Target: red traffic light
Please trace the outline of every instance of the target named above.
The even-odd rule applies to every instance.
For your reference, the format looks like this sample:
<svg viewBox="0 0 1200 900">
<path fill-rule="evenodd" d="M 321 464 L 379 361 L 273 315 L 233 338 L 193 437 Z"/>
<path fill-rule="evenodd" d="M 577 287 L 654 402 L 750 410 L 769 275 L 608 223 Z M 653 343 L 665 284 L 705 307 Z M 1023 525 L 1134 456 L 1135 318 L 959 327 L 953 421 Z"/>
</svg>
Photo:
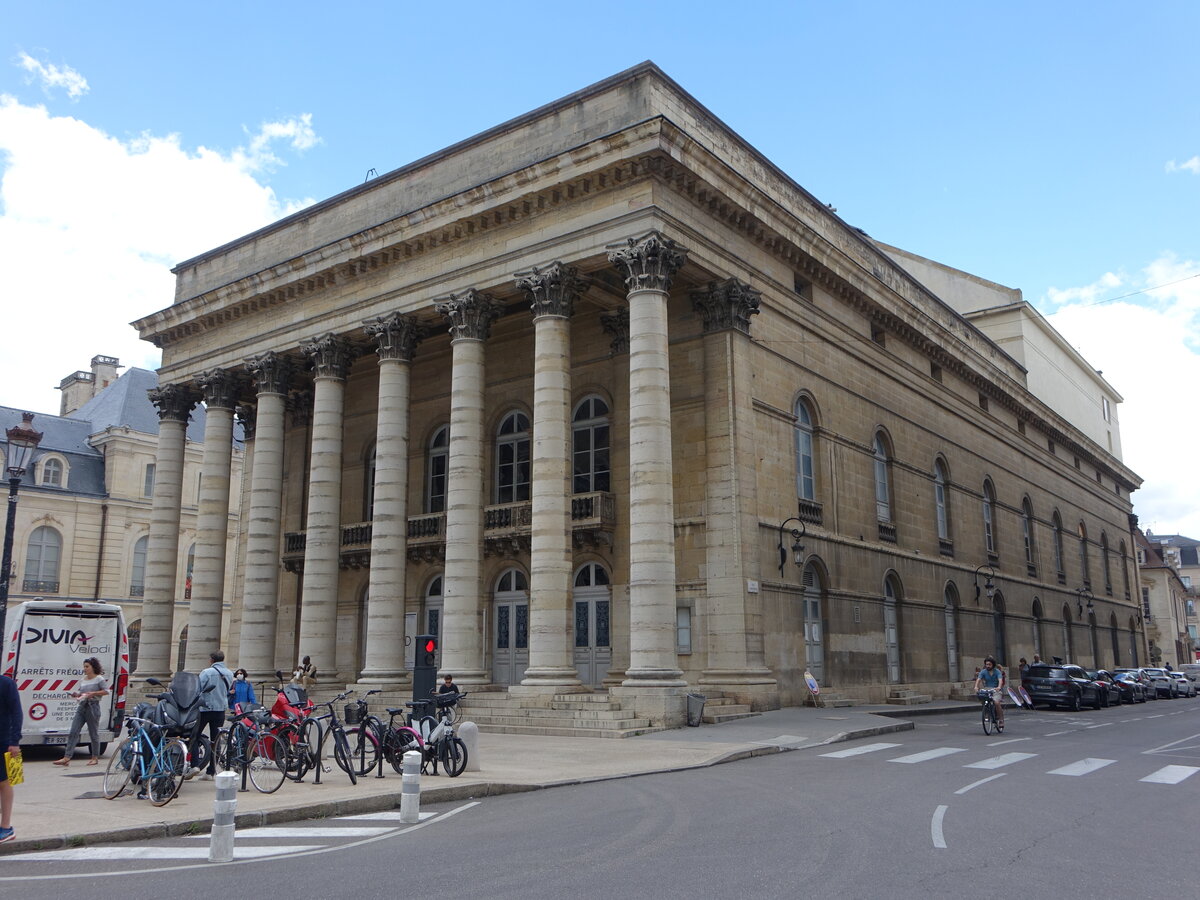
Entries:
<svg viewBox="0 0 1200 900">
<path fill-rule="evenodd" d="M 426 641 L 424 648 L 426 653 L 431 653 L 436 651 L 436 640 L 431 638 Z"/>
</svg>

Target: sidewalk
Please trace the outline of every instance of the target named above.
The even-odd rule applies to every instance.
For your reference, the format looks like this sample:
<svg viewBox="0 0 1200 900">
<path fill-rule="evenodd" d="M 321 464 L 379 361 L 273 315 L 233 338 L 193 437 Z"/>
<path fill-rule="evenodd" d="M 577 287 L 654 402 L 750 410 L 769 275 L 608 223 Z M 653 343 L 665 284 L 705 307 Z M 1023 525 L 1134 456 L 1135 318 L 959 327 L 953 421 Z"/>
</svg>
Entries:
<svg viewBox="0 0 1200 900">
<path fill-rule="evenodd" d="M 621 740 L 493 734 L 479 734 L 478 771 L 473 763 L 460 777 L 422 776 L 422 805 L 658 772 L 708 766 L 740 759 L 915 728 L 913 719 L 923 715 L 978 710 L 977 704 L 942 701 L 915 707 L 873 706 L 833 709 L 787 708 L 728 723 L 667 731 Z M 6 853 L 207 832 L 212 823 L 214 783 L 189 780 L 171 803 L 159 809 L 128 794 L 110 802 L 101 795 L 106 756 L 97 767 L 88 767 L 82 754 L 66 769 L 52 766 L 55 751 L 37 751 L 26 754 L 25 783 L 14 788 L 16 798 L 13 821 L 18 839 L 0 846 L 0 853 Z M 329 761 L 332 770 L 322 774 L 321 784 L 287 782 L 274 794 L 264 795 L 252 789 L 238 794 L 237 829 L 314 817 L 326 817 L 398 808 L 402 779 L 387 765 L 383 779 L 370 775 L 354 785 Z"/>
</svg>

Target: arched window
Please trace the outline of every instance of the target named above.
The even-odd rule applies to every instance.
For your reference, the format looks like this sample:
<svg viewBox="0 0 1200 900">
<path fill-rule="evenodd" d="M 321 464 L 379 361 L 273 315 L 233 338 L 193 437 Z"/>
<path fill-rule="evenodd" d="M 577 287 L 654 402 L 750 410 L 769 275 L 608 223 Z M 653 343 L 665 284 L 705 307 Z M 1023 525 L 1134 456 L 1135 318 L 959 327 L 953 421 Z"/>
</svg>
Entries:
<svg viewBox="0 0 1200 900">
<path fill-rule="evenodd" d="M 1130 598 L 1130 588 L 1129 573 L 1126 544 L 1121 540 L 1119 547 L 1121 559 L 1121 564 L 1123 583 L 1124 598 L 1128 601 Z"/>
<path fill-rule="evenodd" d="M 1005 665 L 1007 661 L 1007 647 L 1005 609 L 1005 602 L 1002 594 L 998 591 L 993 598 L 993 618 L 994 656 L 1000 665 Z"/>
<path fill-rule="evenodd" d="M 363 494 L 364 499 L 363 510 L 363 521 L 373 521 L 373 508 L 375 496 L 376 452 L 376 445 L 373 443 L 365 460 Z"/>
<path fill-rule="evenodd" d="M 957 630 L 957 592 L 953 583 L 948 583 L 944 591 L 944 615 L 948 676 L 948 681 L 955 682 L 960 681 L 960 675 Z"/>
<path fill-rule="evenodd" d="M 132 570 L 130 586 L 130 597 L 140 597 L 144 596 L 146 561 L 148 542 L 148 536 L 142 536 L 134 543 L 132 558 Z"/>
<path fill-rule="evenodd" d="M 1112 595 L 1113 589 L 1111 574 L 1110 551 L 1106 532 L 1102 531 L 1101 538 L 1101 548 L 1102 568 L 1104 579 L 1104 589 L 1107 595 Z"/>
<path fill-rule="evenodd" d="M 1063 530 L 1062 521 L 1058 511 L 1055 511 L 1052 518 L 1052 530 L 1054 557 L 1057 578 L 1060 584 L 1065 583 L 1066 574 L 1063 545 Z"/>
<path fill-rule="evenodd" d="M 1069 663 L 1074 661 L 1073 657 L 1072 640 L 1072 617 L 1069 605 L 1064 602 L 1063 611 L 1063 632 L 1064 660 Z"/>
<path fill-rule="evenodd" d="M 448 467 L 449 426 L 443 426 L 436 431 L 429 442 L 426 455 L 426 512 L 431 513 L 445 512 L 446 506 Z"/>
<path fill-rule="evenodd" d="M 1078 526 L 1079 550 L 1082 585 L 1087 588 L 1091 588 L 1089 550 L 1088 546 L 1087 529 L 1082 519 Z"/>
<path fill-rule="evenodd" d="M 610 491 L 610 434 L 609 407 L 600 396 L 592 395 L 586 397 L 576 406 L 572 419 L 572 449 L 573 461 L 572 488 L 573 494 Z"/>
<path fill-rule="evenodd" d="M 1043 620 L 1044 616 L 1042 604 L 1039 598 L 1035 597 L 1032 605 L 1033 627 L 1032 635 L 1033 643 L 1033 650 L 1036 655 L 1041 656 L 1042 650 Z"/>
<path fill-rule="evenodd" d="M 1034 516 L 1030 499 L 1026 496 L 1023 501 L 1022 516 L 1022 532 L 1025 557 L 1028 573 L 1031 577 L 1036 574 L 1034 531 Z"/>
<path fill-rule="evenodd" d="M 983 497 L 982 508 L 985 549 L 990 558 L 998 556 L 995 528 L 995 494 L 993 486 L 990 480 L 985 480 L 983 487 Z"/>
<path fill-rule="evenodd" d="M 882 433 L 877 433 L 874 439 L 873 449 L 874 453 L 874 472 L 876 505 L 877 519 L 882 523 L 891 523 L 890 460 L 888 449 Z"/>
<path fill-rule="evenodd" d="M 794 408 L 795 420 L 795 454 L 796 492 L 799 499 L 815 501 L 815 479 L 813 425 L 813 416 L 807 401 L 802 398 L 797 400 Z"/>
<path fill-rule="evenodd" d="M 189 546 L 186 558 L 186 567 L 184 591 L 184 600 L 191 600 L 192 591 L 196 545 L 194 543 Z"/>
<path fill-rule="evenodd" d="M 946 465 L 942 459 L 936 459 L 934 467 L 934 483 L 937 533 L 940 542 L 951 542 L 949 500 L 949 475 Z"/>
<path fill-rule="evenodd" d="M 1112 612 L 1109 624 L 1111 645 L 1113 657 L 1113 667 L 1121 667 L 1120 641 L 1120 631 L 1116 615 Z"/>
<path fill-rule="evenodd" d="M 59 593 L 59 575 L 62 547 L 62 538 L 58 531 L 48 526 L 40 526 L 32 532 L 28 543 L 24 576 L 24 591 L 43 593 Z"/>
<path fill-rule="evenodd" d="M 503 418 L 497 432 L 495 490 L 496 502 L 501 504 L 527 501 L 530 497 L 531 462 L 529 424 L 528 417 L 518 411 L 513 411 Z"/>
<path fill-rule="evenodd" d="M 53 457 L 47 459 L 42 463 L 40 484 L 46 486 L 63 487 L 64 466 L 61 460 Z"/>
</svg>

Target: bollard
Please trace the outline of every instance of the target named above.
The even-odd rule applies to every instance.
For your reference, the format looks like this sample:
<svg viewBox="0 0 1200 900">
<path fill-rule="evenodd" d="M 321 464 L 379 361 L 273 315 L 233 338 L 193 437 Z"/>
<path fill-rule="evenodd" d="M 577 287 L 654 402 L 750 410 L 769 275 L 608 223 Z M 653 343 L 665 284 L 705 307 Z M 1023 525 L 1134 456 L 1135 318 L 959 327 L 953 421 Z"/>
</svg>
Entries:
<svg viewBox="0 0 1200 900">
<path fill-rule="evenodd" d="M 401 794 L 400 821 L 407 824 L 414 824 L 420 821 L 420 769 L 422 754 L 416 751 L 409 751 L 404 754 L 403 761 L 402 790 Z"/>
<path fill-rule="evenodd" d="M 233 857 L 236 807 L 237 805 L 237 775 L 230 771 L 222 771 L 215 776 L 216 794 L 208 860 L 212 862 L 231 862 Z"/>
<path fill-rule="evenodd" d="M 481 771 L 481 762 L 479 754 L 479 735 L 477 723 L 472 722 L 463 722 L 458 726 L 457 735 L 465 744 L 467 751 L 467 763 L 465 771 Z"/>
</svg>

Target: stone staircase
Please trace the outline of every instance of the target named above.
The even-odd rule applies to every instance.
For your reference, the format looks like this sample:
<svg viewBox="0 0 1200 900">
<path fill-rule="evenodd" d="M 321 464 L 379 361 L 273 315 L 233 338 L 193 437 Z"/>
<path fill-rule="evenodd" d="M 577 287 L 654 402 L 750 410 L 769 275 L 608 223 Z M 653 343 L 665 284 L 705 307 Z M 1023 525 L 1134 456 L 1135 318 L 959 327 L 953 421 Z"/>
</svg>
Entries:
<svg viewBox="0 0 1200 900">
<path fill-rule="evenodd" d="M 862 699 L 850 697 L 842 693 L 836 692 L 824 691 L 820 694 L 819 701 L 819 705 L 825 708 L 844 708 L 862 705 L 866 702 Z"/>
<path fill-rule="evenodd" d="M 726 697 L 719 692 L 705 693 L 706 699 L 702 720 L 703 724 L 716 724 L 761 715 L 753 710 L 748 704 L 740 704 L 734 699 Z"/>
<path fill-rule="evenodd" d="M 891 691 L 885 702 L 891 705 L 899 705 L 906 706 L 917 705 L 931 702 L 933 696 L 920 693 L 916 691 L 903 689 L 897 689 Z"/>
<path fill-rule="evenodd" d="M 624 708 L 621 701 L 610 697 L 607 692 L 577 692 L 535 696 L 512 696 L 502 691 L 472 693 L 463 703 L 464 721 L 476 722 L 481 732 L 554 736 L 620 738 L 666 730 Z"/>
</svg>

